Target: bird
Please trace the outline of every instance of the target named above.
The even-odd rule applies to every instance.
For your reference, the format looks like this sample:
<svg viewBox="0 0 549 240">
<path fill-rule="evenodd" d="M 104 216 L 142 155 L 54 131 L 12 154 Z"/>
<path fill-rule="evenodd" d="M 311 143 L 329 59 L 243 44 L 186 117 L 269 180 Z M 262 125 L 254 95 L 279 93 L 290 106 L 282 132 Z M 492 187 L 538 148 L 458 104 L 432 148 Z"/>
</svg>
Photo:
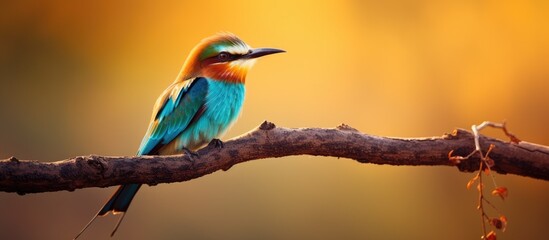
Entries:
<svg viewBox="0 0 549 240">
<path fill-rule="evenodd" d="M 193 159 L 197 156 L 196 150 L 211 142 L 221 148 L 223 143 L 219 138 L 237 119 L 241 111 L 245 95 L 245 81 L 247 73 L 254 64 L 257 58 L 272 54 L 285 52 L 284 50 L 273 48 L 252 48 L 234 34 L 226 32 L 222 32 L 203 39 L 191 50 L 174 82 L 165 89 L 155 102 L 149 125 L 138 150 L 136 155 L 166 155 L 186 153 Z M 120 186 L 74 239 L 78 238 L 94 221 L 99 216 L 103 216 L 109 213 L 122 214 L 111 233 L 111 237 L 115 234 L 141 184 L 132 183 Z"/>
</svg>

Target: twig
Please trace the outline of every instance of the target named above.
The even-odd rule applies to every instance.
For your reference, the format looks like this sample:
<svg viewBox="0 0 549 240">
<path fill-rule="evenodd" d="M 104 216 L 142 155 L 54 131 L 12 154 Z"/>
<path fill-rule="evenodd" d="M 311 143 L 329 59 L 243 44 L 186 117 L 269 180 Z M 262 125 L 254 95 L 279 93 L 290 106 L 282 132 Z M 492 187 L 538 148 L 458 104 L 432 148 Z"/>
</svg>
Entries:
<svg viewBox="0 0 549 240">
<path fill-rule="evenodd" d="M 491 169 L 495 164 L 494 160 L 489 155 L 494 149 L 495 145 L 491 144 L 490 145 L 485 155 L 483 153 L 480 144 L 480 136 L 479 131 L 486 127 L 490 127 L 502 129 L 505 134 L 509 137 L 512 143 L 518 144 L 520 141 L 516 136 L 508 132 L 506 128 L 505 122 L 501 123 L 497 123 L 485 121 L 479 125 L 472 125 L 473 137 L 474 137 L 475 149 L 465 157 L 457 156 L 452 156 L 452 151 L 449 152 L 449 159 L 453 162 L 459 162 L 471 158 L 475 153 L 479 153 L 480 161 L 479 166 L 479 170 L 476 174 L 467 184 L 468 190 L 472 184 L 477 180 L 479 181 L 477 187 L 479 194 L 477 208 L 480 212 L 483 232 L 482 239 L 496 239 L 496 233 L 492 230 L 487 235 L 486 221 L 489 221 L 492 226 L 499 230 L 505 230 L 507 223 L 506 217 L 502 215 L 499 211 L 484 195 L 484 186 L 482 174 L 483 170 L 488 175 L 490 175 L 494 186 L 493 195 L 499 195 L 503 200 L 507 195 L 507 188 L 503 187 L 498 187 L 493 174 L 491 174 Z M 484 201 L 497 211 L 500 216 L 499 218 L 490 218 L 487 214 L 484 208 Z"/>
</svg>

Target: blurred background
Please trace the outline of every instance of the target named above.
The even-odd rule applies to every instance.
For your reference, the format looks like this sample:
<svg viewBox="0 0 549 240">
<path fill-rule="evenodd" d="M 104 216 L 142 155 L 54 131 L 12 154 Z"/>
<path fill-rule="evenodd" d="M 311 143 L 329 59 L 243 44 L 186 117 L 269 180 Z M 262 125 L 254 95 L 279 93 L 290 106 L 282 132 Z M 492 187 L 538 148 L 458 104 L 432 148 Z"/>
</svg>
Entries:
<svg viewBox="0 0 549 240">
<path fill-rule="evenodd" d="M 203 38 L 221 31 L 232 31 L 253 47 L 272 47 L 285 49 L 288 53 L 262 58 L 248 75 L 246 100 L 241 118 L 223 138 L 227 140 L 247 132 L 266 119 L 284 127 L 334 127 L 344 122 L 368 134 L 403 137 L 439 136 L 456 128 L 468 128 L 485 120 L 498 121 L 507 120 L 510 131 L 527 141 L 549 146 L 549 1 L 239 1 L 163 1 L 154 5 L 151 1 L 1 1 L 0 6 L 0 157 L 54 161 L 80 155 L 134 155 L 145 132 L 155 99 L 175 78 L 188 52 Z M 479 239 L 481 230 L 475 190 L 466 190 L 465 185 L 473 175 L 448 167 L 400 167 L 359 164 L 346 159 L 301 156 L 250 162 L 188 182 L 142 187 L 114 239 Z M 0 193 L 0 239 L 70 239 L 83 227 L 116 188 L 95 188 L 20 196 L 13 193 Z M 511 196 L 504 202 L 495 198 L 491 200 L 509 218 L 509 228 L 499 239 L 541 239 L 547 236 L 549 208 L 549 182 L 511 175 L 496 175 L 497 183 L 508 187 Z M 100 218 L 81 239 L 107 239 L 118 217 Z M 483 133 L 505 139 L 499 131 L 489 130 Z"/>
</svg>

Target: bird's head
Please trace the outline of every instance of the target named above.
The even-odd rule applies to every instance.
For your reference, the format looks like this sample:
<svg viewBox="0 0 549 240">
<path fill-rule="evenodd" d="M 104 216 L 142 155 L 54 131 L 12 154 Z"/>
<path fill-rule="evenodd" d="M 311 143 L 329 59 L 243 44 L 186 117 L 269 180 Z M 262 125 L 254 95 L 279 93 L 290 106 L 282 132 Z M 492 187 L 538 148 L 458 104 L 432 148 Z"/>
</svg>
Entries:
<svg viewBox="0 0 549 240">
<path fill-rule="evenodd" d="M 253 49 L 235 35 L 230 33 L 221 33 L 216 35 L 203 39 L 190 53 L 186 60 L 180 75 L 180 79 L 184 79 L 201 76 L 227 82 L 244 83 L 247 72 L 252 67 L 255 62 L 256 58 L 267 55 L 277 53 L 284 52 L 283 50 L 270 48 L 259 48 Z"/>
</svg>

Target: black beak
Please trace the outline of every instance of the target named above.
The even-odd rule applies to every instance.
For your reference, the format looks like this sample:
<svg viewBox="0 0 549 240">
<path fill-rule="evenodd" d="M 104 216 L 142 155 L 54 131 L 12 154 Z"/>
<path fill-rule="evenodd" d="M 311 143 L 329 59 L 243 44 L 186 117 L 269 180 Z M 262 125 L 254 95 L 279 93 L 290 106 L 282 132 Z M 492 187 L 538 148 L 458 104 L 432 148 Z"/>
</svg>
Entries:
<svg viewBox="0 0 549 240">
<path fill-rule="evenodd" d="M 241 57 L 251 59 L 261 57 L 267 55 L 278 53 L 285 52 L 284 50 L 271 48 L 255 48 L 257 49 L 252 49 L 246 54 Z"/>
</svg>

